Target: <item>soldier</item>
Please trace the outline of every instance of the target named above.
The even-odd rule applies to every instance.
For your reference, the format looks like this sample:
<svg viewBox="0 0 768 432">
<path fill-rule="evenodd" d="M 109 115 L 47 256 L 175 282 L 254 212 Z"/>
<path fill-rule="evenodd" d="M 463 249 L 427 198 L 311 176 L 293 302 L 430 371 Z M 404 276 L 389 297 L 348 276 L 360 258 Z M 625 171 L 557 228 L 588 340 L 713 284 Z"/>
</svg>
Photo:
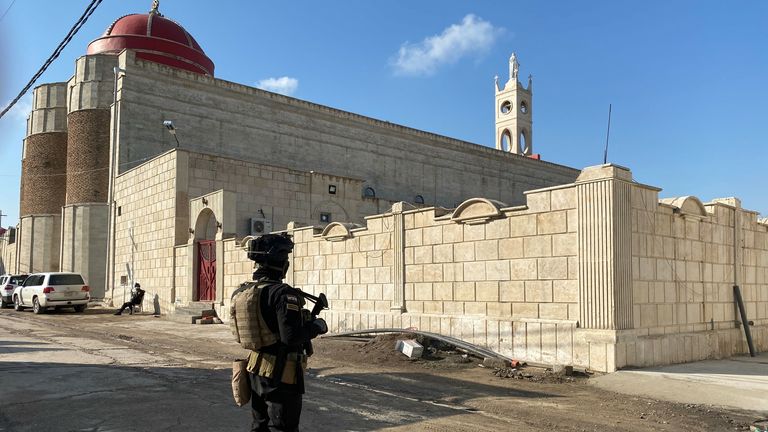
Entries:
<svg viewBox="0 0 768 432">
<path fill-rule="evenodd" d="M 282 282 L 289 267 L 288 256 L 293 248 L 293 243 L 287 235 L 268 234 L 252 240 L 248 256 L 259 265 L 252 277 L 260 289 L 258 302 L 262 321 L 273 335 L 276 342 L 251 352 L 248 359 L 248 369 L 251 381 L 251 401 L 253 418 L 252 431 L 298 431 L 304 389 L 304 373 L 307 357 L 305 349 L 310 340 L 328 331 L 325 321 L 321 318 L 309 319 L 307 311 L 301 309 L 305 302 L 301 291 Z"/>
</svg>

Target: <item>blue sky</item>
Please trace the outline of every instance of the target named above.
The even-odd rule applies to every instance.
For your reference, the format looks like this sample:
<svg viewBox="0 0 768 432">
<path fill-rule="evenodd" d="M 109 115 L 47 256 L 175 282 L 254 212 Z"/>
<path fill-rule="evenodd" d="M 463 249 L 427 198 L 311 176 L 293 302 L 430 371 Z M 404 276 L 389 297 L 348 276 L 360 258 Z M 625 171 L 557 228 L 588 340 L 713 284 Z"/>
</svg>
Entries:
<svg viewBox="0 0 768 432">
<path fill-rule="evenodd" d="M 744 206 L 768 216 L 768 196 L 763 175 L 768 158 L 768 84 L 768 3 L 755 0 L 735 3 L 710 1 L 481 1 L 428 0 L 383 2 L 294 0 L 290 2 L 161 0 L 160 12 L 182 24 L 198 41 L 215 63 L 217 78 L 277 90 L 299 98 L 492 147 L 494 128 L 493 75 L 506 79 L 508 56 L 514 51 L 519 56 L 521 76 L 534 75 L 534 150 L 546 160 L 579 168 L 601 163 L 605 139 L 608 103 L 613 104 L 609 161 L 630 167 L 638 181 L 663 188 L 661 197 L 696 195 L 704 201 L 723 196 L 740 196 Z M 29 79 L 84 10 L 89 0 L 16 0 L 0 24 L 0 105 L 5 105 Z M 21 144 L 24 133 L 23 111 L 29 109 L 30 97 L 0 121 L 0 156 L 4 168 L 0 174 L 0 208 L 7 215 L 2 225 L 17 223 Z M 99 36 L 114 19 L 125 14 L 148 12 L 151 0 L 106 0 L 38 83 L 68 80 L 74 71 L 74 59 L 84 54 L 89 41 Z M 13 0 L 0 0 L 1 15 Z"/>
</svg>

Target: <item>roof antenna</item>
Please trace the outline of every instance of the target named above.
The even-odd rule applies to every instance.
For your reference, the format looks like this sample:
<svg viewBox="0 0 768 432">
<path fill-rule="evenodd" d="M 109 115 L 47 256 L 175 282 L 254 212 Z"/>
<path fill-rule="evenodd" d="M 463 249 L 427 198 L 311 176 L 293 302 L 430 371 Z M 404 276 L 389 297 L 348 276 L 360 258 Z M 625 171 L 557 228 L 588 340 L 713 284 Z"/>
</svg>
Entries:
<svg viewBox="0 0 768 432">
<path fill-rule="evenodd" d="M 609 104 L 608 123 L 606 139 L 606 142 L 604 152 L 604 159 L 603 164 L 607 164 L 608 149 L 610 132 L 611 114 L 612 104 Z"/>
</svg>

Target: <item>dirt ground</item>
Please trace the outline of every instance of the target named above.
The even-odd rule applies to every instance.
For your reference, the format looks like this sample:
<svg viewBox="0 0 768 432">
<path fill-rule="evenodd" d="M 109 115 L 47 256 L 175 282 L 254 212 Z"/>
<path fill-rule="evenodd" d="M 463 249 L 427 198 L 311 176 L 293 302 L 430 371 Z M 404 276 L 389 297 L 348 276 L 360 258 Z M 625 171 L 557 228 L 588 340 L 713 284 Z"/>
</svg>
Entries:
<svg viewBox="0 0 768 432">
<path fill-rule="evenodd" d="M 410 335 L 381 335 L 374 338 L 320 338 L 315 341 L 315 355 L 310 358 L 302 426 L 303 431 L 492 431 L 504 430 L 527 431 L 682 431 L 708 431 L 749 430 L 749 425 L 758 419 L 755 413 L 698 405 L 673 403 L 623 395 L 599 389 L 589 384 L 590 377 L 585 375 L 570 377 L 531 367 L 520 368 L 519 374 L 506 372 L 500 378 L 496 369 L 479 367 L 481 360 L 444 346 L 420 339 L 426 346 L 424 359 L 410 359 L 395 350 L 396 340 Z M 227 369 L 233 359 L 242 358 L 245 352 L 233 342 L 226 325 L 183 325 L 147 315 L 113 317 L 110 310 L 89 309 L 83 316 L 61 311 L 40 315 L 2 310 L 0 316 L 19 329 L 26 323 L 46 330 L 13 330 L 10 334 L 32 338 L 51 338 L 55 335 L 77 335 L 79 339 L 119 345 L 143 355 L 162 357 L 165 366 L 211 371 L 210 379 L 226 380 Z"/>
<path fill-rule="evenodd" d="M 482 368 L 480 359 L 448 349 L 415 361 L 394 350 L 396 339 L 416 337 L 406 334 L 387 334 L 370 339 L 324 338 L 316 343 L 317 362 L 321 364 L 355 365 L 381 371 L 405 371 L 439 377 L 455 378 L 496 387 L 501 394 L 524 394 L 528 392 L 549 395 L 558 402 L 547 403 L 532 402 L 523 397 L 513 397 L 514 403 L 498 410 L 524 420 L 527 424 L 539 426 L 540 430 L 609 431 L 619 430 L 704 431 L 749 430 L 749 425 L 757 419 L 754 414 L 691 404 L 681 404 L 629 396 L 603 391 L 589 385 L 589 374 L 577 374 L 570 376 L 538 368 L 525 366 L 517 368 L 521 374 L 513 378 L 498 377 L 499 368 Z"/>
</svg>

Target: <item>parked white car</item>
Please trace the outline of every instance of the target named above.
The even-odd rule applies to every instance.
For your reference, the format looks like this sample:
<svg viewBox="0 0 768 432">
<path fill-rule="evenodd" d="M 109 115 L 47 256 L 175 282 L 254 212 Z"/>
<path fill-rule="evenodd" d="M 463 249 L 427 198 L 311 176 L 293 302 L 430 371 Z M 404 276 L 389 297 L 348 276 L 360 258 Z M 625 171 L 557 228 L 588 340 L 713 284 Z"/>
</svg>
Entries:
<svg viewBox="0 0 768 432">
<path fill-rule="evenodd" d="M 4 308 L 13 305 L 13 300 L 12 298 L 13 292 L 17 286 L 22 284 L 28 275 L 16 275 L 6 274 L 1 276 L 0 277 L 0 308 Z"/>
<path fill-rule="evenodd" d="M 82 276 L 76 273 L 65 273 L 38 273 L 29 275 L 24 282 L 13 291 L 13 299 L 15 310 L 20 311 L 30 306 L 36 314 L 44 313 L 48 307 L 74 307 L 76 312 L 84 312 L 90 299 L 90 288 L 85 283 Z"/>
</svg>

